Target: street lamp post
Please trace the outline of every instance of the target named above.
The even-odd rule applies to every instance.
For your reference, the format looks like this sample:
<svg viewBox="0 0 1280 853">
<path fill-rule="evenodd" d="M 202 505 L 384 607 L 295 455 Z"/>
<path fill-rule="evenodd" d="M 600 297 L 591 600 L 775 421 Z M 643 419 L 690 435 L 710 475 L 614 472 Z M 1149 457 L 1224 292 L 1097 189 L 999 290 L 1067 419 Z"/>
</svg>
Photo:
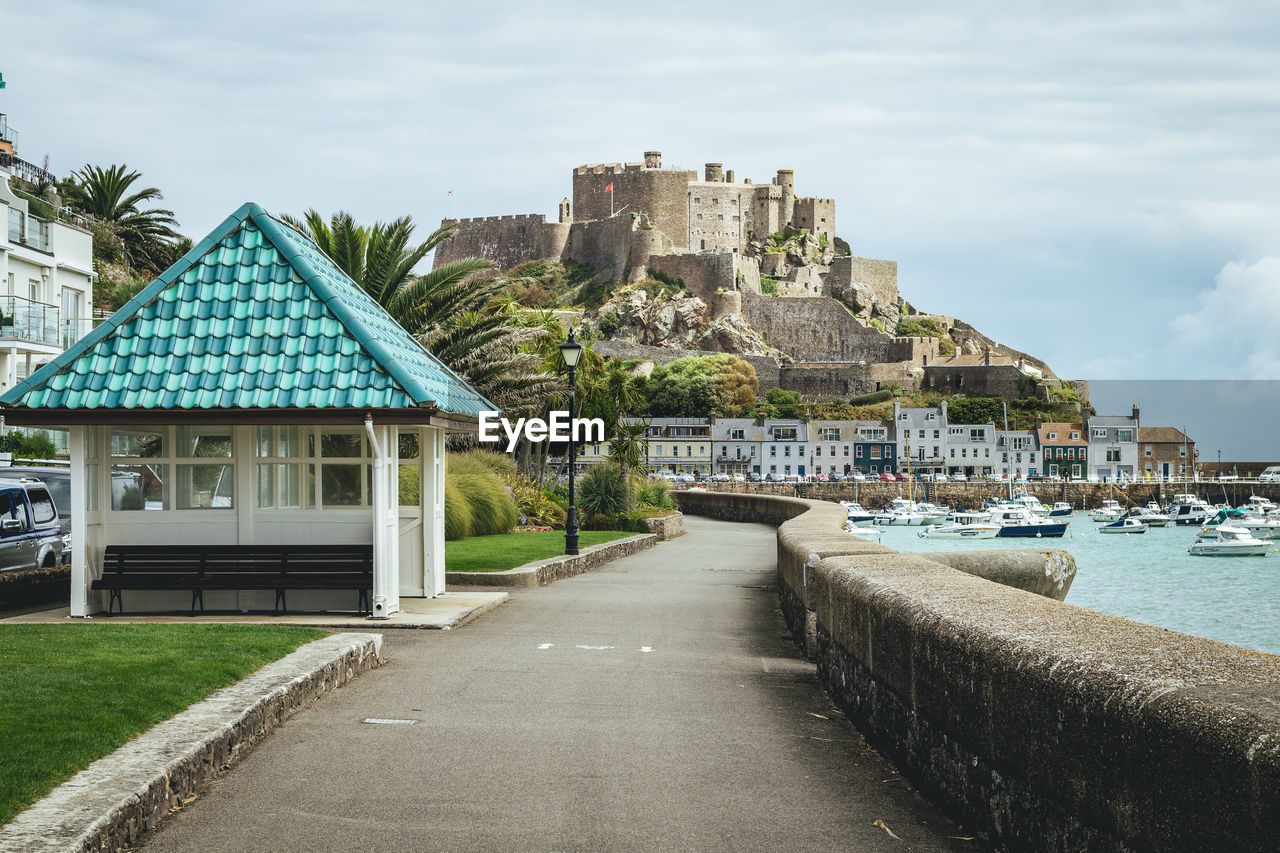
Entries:
<svg viewBox="0 0 1280 853">
<path fill-rule="evenodd" d="M 575 341 L 571 327 L 566 341 L 558 347 L 568 372 L 570 429 L 569 452 L 569 490 L 565 534 L 565 555 L 575 555 L 579 554 L 579 532 L 575 496 L 576 443 L 572 420 L 576 416 L 575 395 L 575 370 L 581 358 L 583 346 Z"/>
<path fill-rule="evenodd" d="M 1221 482 L 1221 451 L 1220 448 L 1217 452 L 1218 461 L 1217 464 L 1217 479 Z"/>
</svg>

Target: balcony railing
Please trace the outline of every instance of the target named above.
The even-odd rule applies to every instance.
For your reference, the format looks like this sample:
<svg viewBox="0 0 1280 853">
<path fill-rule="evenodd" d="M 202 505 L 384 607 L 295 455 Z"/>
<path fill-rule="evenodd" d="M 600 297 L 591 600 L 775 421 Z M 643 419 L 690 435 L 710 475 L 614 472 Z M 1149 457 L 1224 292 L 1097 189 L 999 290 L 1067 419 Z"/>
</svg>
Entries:
<svg viewBox="0 0 1280 853">
<path fill-rule="evenodd" d="M 28 162 L 13 154 L 5 152 L 0 152 L 0 167 L 5 169 L 15 176 L 31 183 L 57 183 L 56 176 L 44 169 Z"/>
<path fill-rule="evenodd" d="M 63 318 L 57 306 L 14 296 L 0 296 L 0 340 L 15 340 L 31 342 L 65 349 L 89 333 L 100 320 L 89 318 Z"/>
</svg>

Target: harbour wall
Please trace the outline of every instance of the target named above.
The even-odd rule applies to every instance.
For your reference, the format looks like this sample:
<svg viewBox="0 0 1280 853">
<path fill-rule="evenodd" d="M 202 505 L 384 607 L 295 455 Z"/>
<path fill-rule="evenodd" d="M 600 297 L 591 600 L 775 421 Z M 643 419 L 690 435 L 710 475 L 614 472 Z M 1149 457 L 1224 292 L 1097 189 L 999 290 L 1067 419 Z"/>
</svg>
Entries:
<svg viewBox="0 0 1280 853">
<path fill-rule="evenodd" d="M 1034 482 L 1014 484 L 1015 492 L 1024 491 L 1048 505 L 1064 500 L 1077 509 L 1094 509 L 1107 499 L 1114 499 L 1124 507 L 1142 506 L 1153 500 L 1165 505 L 1178 493 L 1192 493 L 1213 504 L 1224 502 L 1236 506 L 1246 503 L 1252 494 L 1280 503 L 1280 484 L 1234 483 L 1131 483 L 1124 487 L 1114 484 L 1079 482 Z M 818 482 L 784 483 L 705 483 L 700 486 L 710 491 L 763 494 L 829 501 L 857 501 L 869 509 L 882 507 L 894 498 L 908 496 L 908 483 L 868 481 L 859 482 L 824 483 Z M 1001 481 L 974 481 L 965 483 L 915 483 L 911 490 L 916 500 L 926 499 L 935 503 L 952 507 L 974 508 L 980 506 L 983 500 L 1008 498 L 1009 486 Z M 921 497 L 921 486 L 926 497 Z"/>
<path fill-rule="evenodd" d="M 842 534 L 843 509 L 836 505 L 790 497 L 685 491 L 676 494 L 683 513 L 777 525 L 779 598 L 792 635 L 817 661 L 820 679 L 835 702 L 920 790 L 999 848 L 1018 850 L 1272 850 L 1280 825 L 1280 658 L 1101 614 L 955 570 L 930 557 L 905 555 Z"/>
</svg>

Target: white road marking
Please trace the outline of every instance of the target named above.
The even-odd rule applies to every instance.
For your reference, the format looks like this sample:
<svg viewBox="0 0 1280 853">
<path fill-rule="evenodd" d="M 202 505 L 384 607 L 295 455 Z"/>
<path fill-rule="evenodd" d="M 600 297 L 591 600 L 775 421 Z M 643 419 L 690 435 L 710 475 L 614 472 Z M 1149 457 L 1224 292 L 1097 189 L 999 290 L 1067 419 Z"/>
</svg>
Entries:
<svg viewBox="0 0 1280 853">
<path fill-rule="evenodd" d="M 653 648 L 649 646 L 643 646 L 638 650 L 643 653 L 648 653 L 653 651 Z"/>
<path fill-rule="evenodd" d="M 576 648 L 586 650 L 611 650 L 615 648 L 614 646 L 597 646 L 581 645 L 577 645 Z"/>
<path fill-rule="evenodd" d="M 542 643 L 537 646 L 537 649 L 544 650 L 552 648 L 554 644 L 548 643 Z"/>
</svg>

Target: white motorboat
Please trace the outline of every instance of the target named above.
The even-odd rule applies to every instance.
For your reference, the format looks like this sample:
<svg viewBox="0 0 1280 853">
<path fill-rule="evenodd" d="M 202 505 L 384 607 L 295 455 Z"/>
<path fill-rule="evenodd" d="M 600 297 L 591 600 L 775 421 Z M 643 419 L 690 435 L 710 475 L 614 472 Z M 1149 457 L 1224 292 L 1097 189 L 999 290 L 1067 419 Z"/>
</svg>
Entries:
<svg viewBox="0 0 1280 853">
<path fill-rule="evenodd" d="M 841 501 L 847 512 L 847 523 L 857 526 L 862 527 L 868 526 L 874 523 L 877 514 L 868 511 L 863 508 L 860 503 Z"/>
<path fill-rule="evenodd" d="M 1245 506 L 1241 507 L 1243 509 L 1261 516 L 1265 516 L 1280 509 L 1275 503 L 1266 498 L 1252 495 Z"/>
<path fill-rule="evenodd" d="M 875 516 L 874 524 L 884 526 L 920 526 L 926 524 L 926 516 L 916 510 L 915 502 L 899 497 L 892 500 L 889 509 Z"/>
<path fill-rule="evenodd" d="M 915 507 L 915 511 L 924 516 L 926 525 L 934 525 L 946 519 L 950 512 L 950 508 L 943 506 L 938 506 L 929 502 L 918 502 Z"/>
<path fill-rule="evenodd" d="M 989 539 L 997 537 L 1001 529 L 998 525 L 987 523 L 934 525 L 927 526 L 918 531 L 917 536 L 924 538 L 947 539 Z"/>
<path fill-rule="evenodd" d="M 1090 512 L 1089 516 L 1092 521 L 1099 523 L 1112 523 L 1121 519 L 1124 515 L 1124 510 L 1116 500 L 1103 500 L 1101 507 Z"/>
<path fill-rule="evenodd" d="M 1126 517 L 1111 523 L 1103 525 L 1097 529 L 1100 533 L 1115 534 L 1137 534 L 1144 533 L 1148 530 L 1148 526 L 1135 518 L 1131 517 Z"/>
<path fill-rule="evenodd" d="M 1168 525 L 1171 520 L 1169 516 L 1151 509 L 1149 503 L 1146 507 L 1140 508 L 1134 508 L 1130 510 L 1127 517 L 1130 519 L 1135 519 L 1148 527 L 1164 527 Z"/>
<path fill-rule="evenodd" d="M 1051 519 L 1046 516 L 1032 513 L 1026 508 L 1018 507 L 998 506 L 991 511 L 991 523 L 1000 526 L 999 537 L 1031 537 L 1035 538 L 1062 537 L 1065 533 L 1068 523 L 1061 519 Z"/>
<path fill-rule="evenodd" d="M 1219 510 L 1192 495 L 1180 495 L 1175 497 L 1175 502 L 1170 508 L 1169 514 L 1175 525 L 1182 526 L 1198 526 L 1202 525 Z"/>
<path fill-rule="evenodd" d="M 1216 529 L 1216 537 L 1201 537 L 1188 547 L 1188 553 L 1193 556 L 1267 556 L 1272 550 L 1274 546 L 1269 542 L 1254 538 L 1243 528 L 1231 526 L 1221 526 Z"/>
<path fill-rule="evenodd" d="M 1274 514 L 1266 517 L 1251 516 L 1233 524 L 1246 530 L 1254 537 L 1261 540 L 1280 540 L 1280 517 Z"/>
<path fill-rule="evenodd" d="M 863 540 L 879 543 L 883 532 L 880 530 L 868 527 L 858 526 L 852 523 L 847 523 L 843 529 L 846 533 Z"/>
<path fill-rule="evenodd" d="M 1073 507 L 1069 502 L 1059 501 L 1054 503 L 1048 514 L 1052 518 L 1063 518 L 1070 519 L 1073 514 Z"/>
</svg>

